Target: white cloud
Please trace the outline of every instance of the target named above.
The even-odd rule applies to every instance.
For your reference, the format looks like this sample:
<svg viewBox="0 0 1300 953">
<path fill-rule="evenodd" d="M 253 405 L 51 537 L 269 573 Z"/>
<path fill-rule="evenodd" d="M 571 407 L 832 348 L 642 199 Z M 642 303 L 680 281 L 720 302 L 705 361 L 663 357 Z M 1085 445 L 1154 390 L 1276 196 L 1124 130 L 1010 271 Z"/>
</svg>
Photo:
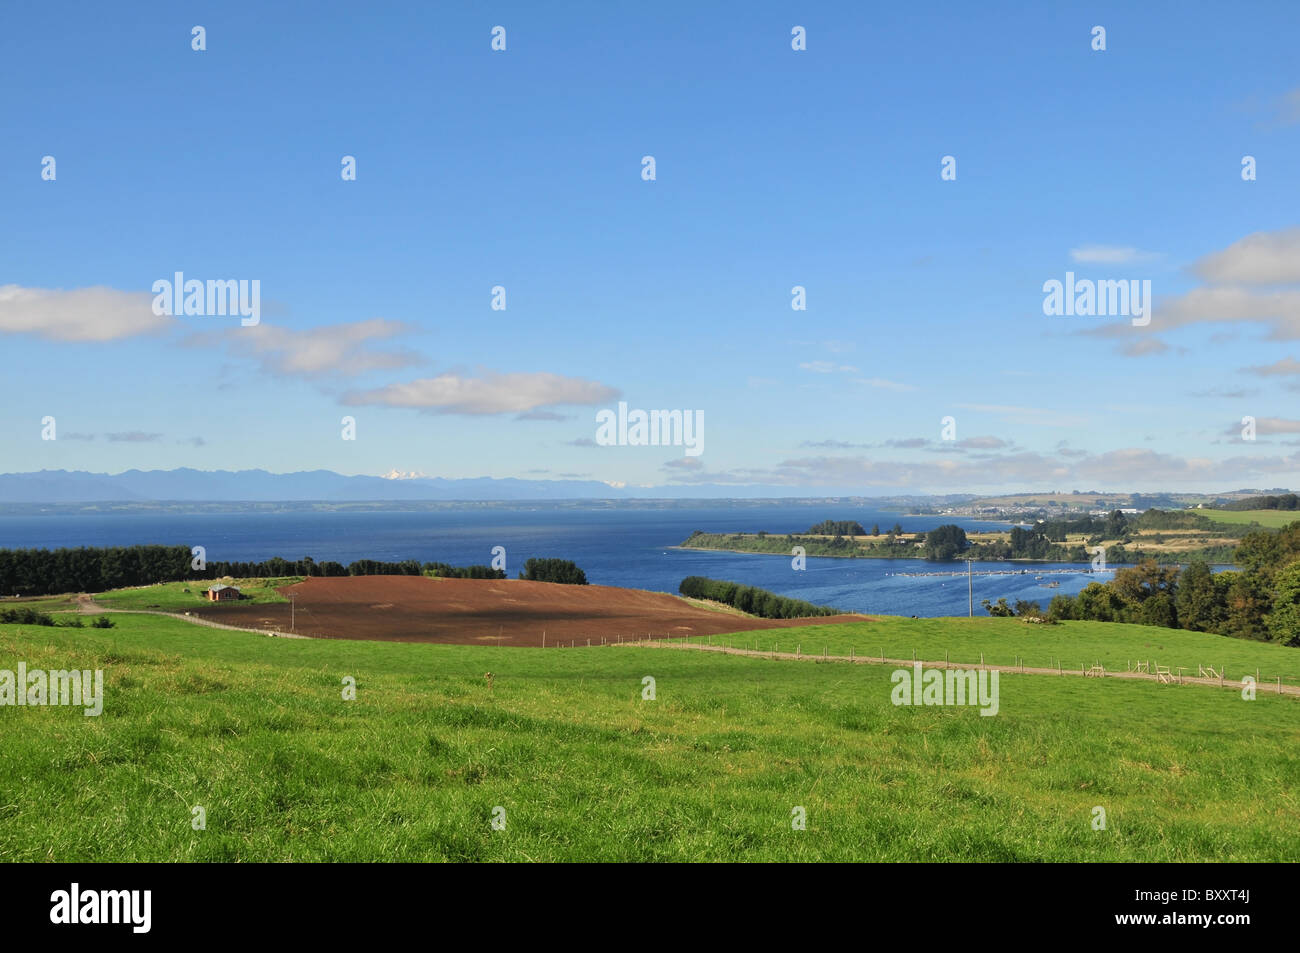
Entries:
<svg viewBox="0 0 1300 953">
<path fill-rule="evenodd" d="M 11 284 L 0 286 L 0 333 L 31 333 L 54 341 L 109 341 L 163 331 L 174 323 L 172 317 L 153 315 L 152 296 L 145 292 L 127 292 L 100 286 L 65 291 L 30 288 Z"/>
<path fill-rule="evenodd" d="M 400 368 L 420 362 L 418 355 L 403 349 L 380 350 L 374 347 L 374 342 L 390 338 L 409 330 L 402 322 L 375 318 L 362 321 L 298 330 L 265 323 L 249 327 L 232 327 L 219 334 L 195 334 L 185 341 L 192 346 L 203 346 L 219 341 L 235 353 L 258 358 L 269 373 L 315 378 L 331 375 L 355 376 L 369 371 Z"/>
<path fill-rule="evenodd" d="M 698 457 L 683 457 L 670 460 L 663 464 L 663 468 L 670 469 L 698 470 L 703 468 L 703 461 Z"/>
<path fill-rule="evenodd" d="M 1221 251 L 1205 256 L 1193 265 L 1193 271 L 1205 281 L 1218 284 L 1225 283 L 1257 285 L 1266 285 L 1300 283 L 1300 228 L 1291 228 L 1273 232 L 1259 232 L 1249 235 Z"/>
<path fill-rule="evenodd" d="M 1284 456 L 1263 456 L 1255 452 L 1220 460 L 1169 455 L 1142 448 L 1127 448 L 1098 454 L 1075 451 L 1065 457 L 1026 452 L 972 459 L 954 457 L 916 462 L 890 461 L 861 457 L 805 457 L 785 460 L 773 467 L 716 471 L 679 472 L 673 479 L 677 483 L 762 484 L 810 487 L 895 488 L 917 492 L 980 486 L 1014 487 L 1053 486 L 1071 482 L 1128 490 L 1141 486 L 1168 489 L 1178 486 L 1243 485 L 1293 474 L 1300 465 L 1300 453 Z"/>
<path fill-rule="evenodd" d="M 914 391 L 917 387 L 910 385 L 879 378 L 858 378 L 855 382 L 874 388 L 891 390 L 901 392 Z"/>
<path fill-rule="evenodd" d="M 618 391 L 601 383 L 549 373 L 504 373 L 489 372 L 480 377 L 470 377 L 455 373 L 445 373 L 437 376 L 365 391 L 354 391 L 343 396 L 343 403 L 350 405 L 378 405 L 412 408 L 433 412 L 470 415 L 517 414 L 558 405 L 592 405 L 610 401 L 620 396 Z"/>
<path fill-rule="evenodd" d="M 1269 365 L 1262 365 L 1244 368 L 1242 372 L 1263 376 L 1293 376 L 1300 375 L 1300 362 L 1287 356 Z"/>
<path fill-rule="evenodd" d="M 1143 251 L 1131 246 L 1118 246 L 1089 245 L 1071 249 L 1070 254 L 1073 261 L 1081 263 L 1116 264 L 1127 264 L 1153 260 L 1161 256 L 1156 253 Z"/>
<path fill-rule="evenodd" d="M 1300 228 L 1255 233 L 1198 260 L 1190 270 L 1206 283 L 1184 294 L 1162 297 L 1153 304 L 1150 325 L 1135 328 L 1129 320 L 1080 331 L 1084 335 L 1128 340 L 1122 350 L 1131 356 L 1155 355 L 1168 350 L 1164 345 L 1141 342 L 1167 331 L 1200 324 L 1263 326 L 1272 340 L 1300 340 L 1300 289 L 1286 285 L 1300 285 Z"/>
<path fill-rule="evenodd" d="M 1300 420 L 1294 420 L 1272 417 L 1262 417 L 1255 420 L 1255 433 L 1259 436 L 1300 433 Z M 1224 433 L 1229 436 L 1239 437 L 1242 429 L 1240 424 L 1234 422 Z"/>
<path fill-rule="evenodd" d="M 856 373 L 858 369 L 856 367 L 848 365 L 838 365 L 833 362 L 827 361 L 812 361 L 799 364 L 800 369 L 806 370 L 816 373 L 826 374 L 839 372 L 842 373 Z"/>
</svg>

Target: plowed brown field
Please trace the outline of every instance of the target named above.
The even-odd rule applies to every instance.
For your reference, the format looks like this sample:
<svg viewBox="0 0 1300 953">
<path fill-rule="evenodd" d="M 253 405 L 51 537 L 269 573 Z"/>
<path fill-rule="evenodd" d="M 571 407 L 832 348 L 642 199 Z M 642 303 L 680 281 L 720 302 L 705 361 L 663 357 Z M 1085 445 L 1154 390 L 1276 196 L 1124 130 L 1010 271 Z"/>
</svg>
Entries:
<svg viewBox="0 0 1300 953">
<path fill-rule="evenodd" d="M 547 645 L 635 639 L 649 636 L 693 636 L 859 620 L 868 617 L 847 615 L 795 620 L 765 620 L 699 607 L 673 595 L 613 587 L 564 585 L 518 580 L 435 579 L 410 576 L 360 576 L 356 577 L 316 577 L 278 590 L 296 601 L 296 632 L 311 637 L 467 644 L 542 646 L 544 631 Z M 290 604 L 210 605 L 196 611 L 203 617 L 233 625 L 290 630 Z"/>
</svg>

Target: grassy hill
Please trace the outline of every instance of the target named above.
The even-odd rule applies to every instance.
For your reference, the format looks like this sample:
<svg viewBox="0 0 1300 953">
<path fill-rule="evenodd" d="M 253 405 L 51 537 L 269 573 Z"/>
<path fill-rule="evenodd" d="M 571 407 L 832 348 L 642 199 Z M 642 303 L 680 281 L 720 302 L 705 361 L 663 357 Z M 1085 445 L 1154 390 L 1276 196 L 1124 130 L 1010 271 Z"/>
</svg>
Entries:
<svg viewBox="0 0 1300 953">
<path fill-rule="evenodd" d="M 1299 860 L 1300 727 L 1295 698 L 1146 683 L 1009 675 L 1002 678 L 1000 714 L 982 718 L 974 708 L 893 707 L 889 667 L 786 662 L 649 648 L 523 649 L 278 639 L 199 627 L 167 617 L 115 614 L 111 631 L 0 625 L 0 667 L 103 668 L 104 714 L 94 719 L 68 708 L 0 708 L 0 858 L 8 860 L 1265 860 Z M 1300 674 L 1300 652 L 1185 632 L 1076 622 L 1045 631 L 1010 620 L 897 620 L 801 630 L 800 641 L 905 650 L 1060 654 L 1070 659 L 1140 657 L 1157 645 L 1162 656 Z M 506 808 L 506 830 L 492 830 L 489 818 L 497 805 Z M 190 828 L 194 805 L 206 807 L 206 831 Z M 1091 829 L 1093 807 L 1108 811 L 1107 831 Z M 641 700 L 645 675 L 656 678 L 657 701 Z M 341 700 L 343 677 L 356 678 L 357 700 Z M 807 830 L 790 829 L 795 806 L 807 810 Z M 737 644 L 778 637 L 761 633 L 733 637 Z"/>
<path fill-rule="evenodd" d="M 779 630 L 712 636 L 710 644 L 789 653 L 798 647 L 806 655 L 856 655 L 895 658 L 911 658 L 914 649 L 918 659 L 943 660 L 946 652 L 951 663 L 979 663 L 1013 665 L 1019 658 L 1026 667 L 1077 669 L 1099 663 L 1110 671 L 1125 671 L 1129 662 L 1150 661 L 1198 674 L 1198 666 L 1226 667 L 1225 677 L 1233 680 L 1259 672 L 1260 678 L 1273 685 L 1280 675 L 1284 686 L 1300 686 L 1300 650 L 1272 643 L 1261 643 L 1193 631 L 1119 623 L 1069 621 L 1054 625 L 1030 625 L 1016 618 L 977 617 L 908 619 L 890 616 L 871 623 L 823 625 L 799 630 Z"/>
<path fill-rule="evenodd" d="M 1195 512 L 1217 522 L 1233 525 L 1245 525 L 1256 524 L 1265 528 L 1280 528 L 1300 520 L 1300 512 L 1280 510 L 1243 510 L 1239 511 L 1202 509 Z"/>
<path fill-rule="evenodd" d="M 243 604 L 271 604 L 284 603 L 289 600 L 278 592 L 276 588 L 301 582 L 304 577 L 207 580 L 196 582 L 173 582 L 111 591 L 95 596 L 96 602 L 106 607 L 117 609 L 179 612 L 202 607 L 208 603 L 204 593 L 210 586 L 223 583 L 240 587 Z"/>
</svg>

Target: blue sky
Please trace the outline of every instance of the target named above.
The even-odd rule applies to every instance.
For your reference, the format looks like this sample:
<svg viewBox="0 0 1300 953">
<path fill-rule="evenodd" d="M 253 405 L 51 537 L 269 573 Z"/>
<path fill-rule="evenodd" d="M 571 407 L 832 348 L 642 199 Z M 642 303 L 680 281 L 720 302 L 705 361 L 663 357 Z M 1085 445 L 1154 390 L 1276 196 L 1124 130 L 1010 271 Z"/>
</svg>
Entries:
<svg viewBox="0 0 1300 953">
<path fill-rule="evenodd" d="M 9 12 L 0 61 L 0 342 L 3 352 L 0 470 L 192 468 L 593 479 L 619 484 L 711 483 L 850 488 L 869 494 L 1037 489 L 1219 489 L 1296 485 L 1300 370 L 1300 77 L 1294 54 L 1300 11 L 1293 3 L 1018 3 L 885 8 L 853 3 L 376 5 L 236 3 L 28 4 Z M 249 329 L 230 316 L 155 317 L 150 287 L 180 270 L 187 278 L 260 280 L 262 323 Z M 594 446 L 597 410 L 628 406 L 703 411 L 704 453 L 689 459 L 676 447 Z M 1139 330 L 1126 318 L 1043 315 L 1044 281 L 1077 277 L 1152 281 L 1153 322 Z M 807 311 L 790 309 L 792 286 L 807 288 Z M 340 439 L 342 416 L 357 418 L 357 440 Z M 940 180 L 942 156 L 956 157 L 956 181 Z M 356 156 L 357 180 L 341 180 L 342 156 Z M 641 179 L 641 156 L 655 156 L 656 181 Z M 807 28 L 807 50 L 791 50 L 793 26 Z M 192 26 L 206 28 L 206 51 L 191 50 Z M 506 311 L 490 309 L 494 285 L 506 287 Z M 1242 417 L 1257 419 L 1257 439 L 1240 439 Z M 506 51 L 489 48 L 495 25 L 506 27 Z M 956 441 L 940 440 L 943 416 L 956 419 Z M 56 417 L 57 440 L 41 440 L 43 417 Z M 1106 27 L 1106 51 L 1091 49 L 1093 26 Z M 1241 179 L 1244 155 L 1256 157 L 1257 180 Z M 44 156 L 56 158 L 55 180 L 41 178 Z"/>
</svg>

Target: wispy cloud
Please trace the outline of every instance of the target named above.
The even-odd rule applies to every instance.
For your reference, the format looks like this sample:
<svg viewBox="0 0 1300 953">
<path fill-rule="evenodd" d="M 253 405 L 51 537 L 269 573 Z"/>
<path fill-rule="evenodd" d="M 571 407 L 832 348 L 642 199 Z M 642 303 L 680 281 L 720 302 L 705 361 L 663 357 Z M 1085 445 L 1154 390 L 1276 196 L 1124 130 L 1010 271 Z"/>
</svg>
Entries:
<svg viewBox="0 0 1300 953">
<path fill-rule="evenodd" d="M 560 422 L 573 419 L 573 416 L 550 411 L 539 411 L 530 411 L 517 414 L 515 418 L 517 420 L 553 421 Z"/>
<path fill-rule="evenodd" d="M 1141 250 L 1135 247 L 1129 246 L 1087 245 L 1071 249 L 1070 254 L 1073 261 L 1080 263 L 1113 264 L 1128 264 L 1151 261 L 1161 257 L 1158 253 Z"/>
<path fill-rule="evenodd" d="M 1282 95 L 1276 103 L 1276 117 L 1278 122 L 1285 125 L 1300 123 L 1300 86 Z"/>
<path fill-rule="evenodd" d="M 347 406 L 378 405 L 419 409 L 428 412 L 477 416 L 510 413 L 518 414 L 559 405 L 593 405 L 609 402 L 621 396 L 616 389 L 594 381 L 548 373 L 506 373 L 488 372 L 478 377 L 450 373 L 375 389 L 349 392 L 342 399 Z"/>
<path fill-rule="evenodd" d="M 854 382 L 866 386 L 879 389 L 883 389 L 900 392 L 907 392 L 917 390 L 915 386 L 876 377 L 871 378 L 856 378 Z"/>
<path fill-rule="evenodd" d="M 807 370 L 816 373 L 826 374 L 837 373 L 857 373 L 858 369 L 850 365 L 838 365 L 833 362 L 820 360 L 801 363 L 799 365 L 800 369 Z"/>
<path fill-rule="evenodd" d="M 696 471 L 703 468 L 703 462 L 700 457 L 683 457 L 670 460 L 663 464 L 664 469 L 675 469 Z"/>
<path fill-rule="evenodd" d="M 1262 417 L 1255 420 L 1255 432 L 1257 436 L 1268 436 L 1300 433 L 1300 420 L 1272 417 Z M 1240 438 L 1242 426 L 1239 422 L 1234 422 L 1224 431 L 1224 435 L 1236 438 Z"/>
<path fill-rule="evenodd" d="M 377 348 L 375 344 L 411 330 L 405 323 L 379 318 L 298 330 L 266 323 L 248 327 L 231 327 L 222 332 L 189 335 L 184 342 L 191 346 L 209 346 L 218 342 L 235 354 L 257 358 L 264 370 L 272 374 L 313 378 L 332 376 L 354 376 L 371 371 L 396 369 L 420 363 L 422 359 L 409 349 Z"/>
<path fill-rule="evenodd" d="M 787 459 L 772 467 L 710 471 L 703 468 L 675 473 L 675 483 L 766 484 L 799 487 L 884 487 L 917 490 L 951 486 L 1056 486 L 1071 482 L 1093 486 L 1125 488 L 1142 485 L 1238 485 L 1292 474 L 1300 464 L 1300 454 L 1266 456 L 1256 453 L 1221 459 L 1176 456 L 1144 448 L 1126 448 L 1103 453 L 1063 452 L 1053 455 L 1025 452 L 993 457 L 949 458 L 914 461 L 894 461 L 863 457 L 816 456 Z"/>
<path fill-rule="evenodd" d="M 1241 372 L 1263 377 L 1289 377 L 1300 376 L 1300 362 L 1290 357 L 1286 357 L 1267 365 L 1259 365 L 1243 368 Z"/>
</svg>

